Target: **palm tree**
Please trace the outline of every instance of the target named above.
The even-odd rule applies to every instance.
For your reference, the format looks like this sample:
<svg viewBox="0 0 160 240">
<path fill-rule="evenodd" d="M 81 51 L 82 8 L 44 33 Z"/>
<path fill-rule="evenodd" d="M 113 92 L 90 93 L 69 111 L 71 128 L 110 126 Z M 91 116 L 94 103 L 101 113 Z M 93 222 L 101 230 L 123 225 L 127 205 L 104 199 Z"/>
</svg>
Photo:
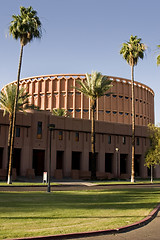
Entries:
<svg viewBox="0 0 160 240">
<path fill-rule="evenodd" d="M 9 115 L 9 124 L 8 141 L 8 159 L 9 157 L 10 148 L 11 142 L 12 124 L 13 119 L 14 107 L 15 98 L 16 94 L 16 85 L 14 84 L 8 84 L 0 93 L 0 105 L 2 110 L 4 111 L 3 114 L 5 116 L 7 112 Z M 24 111 L 29 108 L 29 101 L 28 103 L 29 94 L 26 92 L 25 92 L 24 88 L 21 88 L 19 91 L 17 105 L 17 111 Z"/>
<path fill-rule="evenodd" d="M 84 82 L 80 80 L 75 81 L 80 85 L 80 89 L 79 87 L 75 87 L 76 89 L 77 90 L 81 92 L 85 95 L 90 99 L 91 117 L 91 150 L 92 154 L 91 165 L 91 179 L 94 180 L 96 179 L 96 167 L 95 148 L 95 116 L 96 102 L 98 98 L 105 95 L 106 91 L 107 91 L 112 87 L 111 83 L 111 79 L 110 81 L 107 76 L 103 76 L 100 72 L 92 72 L 91 75 L 87 74 L 86 75 L 86 79 Z"/>
<path fill-rule="evenodd" d="M 146 50 L 146 46 L 142 43 L 141 42 L 141 38 L 137 38 L 137 36 L 133 36 L 131 35 L 130 39 L 128 42 L 124 43 L 123 44 L 121 49 L 119 53 L 123 55 L 123 57 L 131 67 L 131 78 L 132 96 L 132 155 L 131 174 L 131 182 L 134 182 L 134 165 L 135 147 L 135 105 L 134 80 L 134 68 L 137 64 L 139 58 L 143 59 L 144 55 L 144 51 Z"/>
<path fill-rule="evenodd" d="M 158 55 L 157 58 L 157 65 L 160 65 L 160 55 Z M 160 45 L 156 46 L 159 48 L 160 48 Z"/>
<path fill-rule="evenodd" d="M 53 108 L 52 113 L 52 114 L 56 116 L 60 116 L 67 117 L 68 115 L 67 114 L 67 110 L 65 109 L 59 108 L 55 109 L 57 108 Z"/>
<path fill-rule="evenodd" d="M 23 7 L 20 7 L 20 15 L 13 15 L 12 17 L 13 19 L 10 24 L 9 31 L 10 35 L 12 35 L 14 39 L 18 40 L 19 38 L 21 46 L 19 65 L 18 69 L 17 82 L 17 87 L 15 99 L 12 126 L 11 142 L 10 151 L 9 166 L 11 166 L 12 162 L 13 146 L 14 142 L 15 124 L 16 119 L 17 103 L 18 99 L 19 85 L 21 68 L 23 51 L 23 47 L 28 43 L 32 41 L 35 38 L 40 38 L 41 36 L 41 23 L 37 15 L 37 13 L 31 6 L 27 8 Z M 11 167 L 9 168 L 8 177 L 8 184 L 12 183 L 11 180 Z"/>
</svg>

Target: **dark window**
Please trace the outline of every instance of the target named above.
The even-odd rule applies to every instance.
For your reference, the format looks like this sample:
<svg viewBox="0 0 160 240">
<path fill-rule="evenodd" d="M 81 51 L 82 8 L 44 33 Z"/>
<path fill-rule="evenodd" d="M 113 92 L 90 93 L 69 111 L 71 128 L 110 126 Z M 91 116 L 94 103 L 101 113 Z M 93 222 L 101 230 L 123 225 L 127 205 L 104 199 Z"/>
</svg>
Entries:
<svg viewBox="0 0 160 240">
<path fill-rule="evenodd" d="M 109 134 L 108 139 L 108 144 L 111 144 L 111 136 Z"/>
<path fill-rule="evenodd" d="M 42 138 L 42 122 L 38 121 L 37 126 L 37 138 L 40 139 Z"/>
<path fill-rule="evenodd" d="M 77 141 L 78 143 L 79 139 L 79 132 L 76 132 L 75 135 L 75 141 Z"/>
<path fill-rule="evenodd" d="M 20 137 L 20 127 L 16 127 L 16 137 Z"/>
<path fill-rule="evenodd" d="M 63 131 L 59 131 L 59 140 L 63 140 Z"/>
<path fill-rule="evenodd" d="M 122 143 L 125 144 L 126 144 L 126 137 L 124 135 L 122 138 Z"/>
<path fill-rule="evenodd" d="M 136 140 L 138 147 L 140 144 L 139 137 L 137 137 Z"/>
</svg>

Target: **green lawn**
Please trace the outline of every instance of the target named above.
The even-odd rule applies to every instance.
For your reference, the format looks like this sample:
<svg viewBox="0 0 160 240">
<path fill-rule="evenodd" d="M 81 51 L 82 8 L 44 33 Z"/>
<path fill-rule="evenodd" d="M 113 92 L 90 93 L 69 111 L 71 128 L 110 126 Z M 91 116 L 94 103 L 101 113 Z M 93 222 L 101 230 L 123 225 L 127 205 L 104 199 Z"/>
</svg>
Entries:
<svg viewBox="0 0 160 240">
<path fill-rule="evenodd" d="M 11 185 L 10 185 L 3 181 L 0 181 L 0 186 L 9 186 L 7 187 L 12 186 L 47 186 L 48 184 L 40 182 L 23 182 L 13 181 Z M 60 183 L 58 182 L 52 182 L 51 185 L 60 185 Z"/>
<path fill-rule="evenodd" d="M 83 191 L 60 191 L 48 193 L 44 192 L 0 192 L 0 239 L 47 235 L 60 234 L 76 232 L 100 230 L 115 228 L 129 224 L 144 218 L 160 201 L 160 189 L 150 188 L 144 189 L 131 189 Z"/>
</svg>

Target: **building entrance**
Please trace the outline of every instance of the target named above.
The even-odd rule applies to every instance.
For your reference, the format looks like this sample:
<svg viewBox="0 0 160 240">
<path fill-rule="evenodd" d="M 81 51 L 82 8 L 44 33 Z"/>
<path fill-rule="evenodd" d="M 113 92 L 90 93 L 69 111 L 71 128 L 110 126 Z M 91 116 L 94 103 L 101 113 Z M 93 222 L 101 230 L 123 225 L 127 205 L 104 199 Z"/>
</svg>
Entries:
<svg viewBox="0 0 160 240">
<path fill-rule="evenodd" d="M 44 167 L 45 155 L 45 150 L 33 150 L 33 168 L 35 171 L 35 175 L 38 176 L 42 176 L 44 171 Z"/>
<path fill-rule="evenodd" d="M 13 165 L 12 165 L 14 169 L 15 167 L 16 171 L 17 176 L 20 176 L 20 171 L 21 157 L 21 149 L 17 148 L 14 148 L 13 155 Z"/>
</svg>

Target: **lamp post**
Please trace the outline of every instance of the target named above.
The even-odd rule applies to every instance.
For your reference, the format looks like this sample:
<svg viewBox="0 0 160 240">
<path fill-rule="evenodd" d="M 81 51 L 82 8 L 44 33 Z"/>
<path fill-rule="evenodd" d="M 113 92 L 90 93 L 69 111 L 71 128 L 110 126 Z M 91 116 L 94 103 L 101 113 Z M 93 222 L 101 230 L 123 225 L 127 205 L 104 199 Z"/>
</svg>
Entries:
<svg viewBox="0 0 160 240">
<path fill-rule="evenodd" d="M 49 149 L 49 155 L 48 170 L 48 185 L 47 192 L 50 192 L 50 184 L 51 170 L 51 142 L 52 132 L 55 128 L 55 124 L 48 124 L 48 128 L 50 132 L 50 136 Z"/>
<path fill-rule="evenodd" d="M 116 174 L 118 179 L 118 156 L 119 148 L 117 147 L 115 148 L 116 154 L 116 159 L 117 169 L 117 173 Z"/>
</svg>

